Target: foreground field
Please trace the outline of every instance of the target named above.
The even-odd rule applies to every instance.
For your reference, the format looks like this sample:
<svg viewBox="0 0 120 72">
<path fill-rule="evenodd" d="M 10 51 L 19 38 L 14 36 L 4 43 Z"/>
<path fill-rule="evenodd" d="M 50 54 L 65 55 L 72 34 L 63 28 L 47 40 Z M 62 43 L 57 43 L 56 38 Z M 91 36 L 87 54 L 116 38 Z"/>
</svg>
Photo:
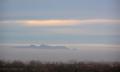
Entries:
<svg viewBox="0 0 120 72">
<path fill-rule="evenodd" d="M 50 62 L 44 63 L 36 61 L 32 61 L 28 63 L 17 61 L 12 62 L 8 62 L 0 60 L 0 72 L 120 72 L 120 64 L 119 62 L 109 63 L 104 63 L 88 62 L 77 62 L 61 63 L 55 63 L 57 62 L 49 63 Z"/>
</svg>

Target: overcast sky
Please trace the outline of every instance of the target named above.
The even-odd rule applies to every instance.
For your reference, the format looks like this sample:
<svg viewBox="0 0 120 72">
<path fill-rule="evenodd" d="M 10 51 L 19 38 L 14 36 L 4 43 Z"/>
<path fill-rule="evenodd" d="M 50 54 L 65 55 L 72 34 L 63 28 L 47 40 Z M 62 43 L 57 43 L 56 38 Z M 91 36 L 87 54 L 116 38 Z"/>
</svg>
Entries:
<svg viewBox="0 0 120 72">
<path fill-rule="evenodd" d="M 21 43 L 28 42 L 51 43 L 80 43 L 107 44 L 120 44 L 120 13 L 120 1 L 118 0 L 0 0 L 1 5 L 0 6 L 1 17 L 0 18 L 0 43 Z"/>
</svg>

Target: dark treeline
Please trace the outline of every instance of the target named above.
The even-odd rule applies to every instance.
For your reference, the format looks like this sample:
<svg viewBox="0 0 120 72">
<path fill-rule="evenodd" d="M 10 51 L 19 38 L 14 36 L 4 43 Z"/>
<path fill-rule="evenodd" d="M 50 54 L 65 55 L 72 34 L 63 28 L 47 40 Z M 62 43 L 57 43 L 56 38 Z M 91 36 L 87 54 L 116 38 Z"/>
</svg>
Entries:
<svg viewBox="0 0 120 72">
<path fill-rule="evenodd" d="M 109 63 L 105 63 L 89 62 L 75 62 L 69 63 L 71 62 L 67 63 L 59 63 L 55 62 L 51 63 L 47 62 L 48 63 L 44 63 L 37 61 L 32 61 L 28 63 L 23 62 L 19 61 L 15 61 L 11 62 L 5 61 L 0 60 L 0 72 L 120 72 L 120 62 Z"/>
</svg>

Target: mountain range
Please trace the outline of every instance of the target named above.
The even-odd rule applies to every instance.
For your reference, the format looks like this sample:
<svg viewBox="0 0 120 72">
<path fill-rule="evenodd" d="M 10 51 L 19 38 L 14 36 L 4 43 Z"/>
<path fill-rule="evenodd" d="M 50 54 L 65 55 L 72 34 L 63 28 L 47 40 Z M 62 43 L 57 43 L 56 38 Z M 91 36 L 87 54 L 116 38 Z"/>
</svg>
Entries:
<svg viewBox="0 0 120 72">
<path fill-rule="evenodd" d="M 16 46 L 16 48 L 32 48 L 45 49 L 67 49 L 67 47 L 63 46 L 58 46 L 48 45 L 42 44 L 38 46 L 39 45 L 34 45 L 32 44 L 28 46 Z"/>
</svg>

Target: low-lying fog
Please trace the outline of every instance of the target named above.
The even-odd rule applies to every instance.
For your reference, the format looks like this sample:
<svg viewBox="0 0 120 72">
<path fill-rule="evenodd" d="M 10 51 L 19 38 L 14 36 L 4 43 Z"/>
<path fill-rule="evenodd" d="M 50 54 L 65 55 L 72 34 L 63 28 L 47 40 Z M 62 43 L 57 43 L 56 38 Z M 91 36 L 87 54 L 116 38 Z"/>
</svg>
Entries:
<svg viewBox="0 0 120 72">
<path fill-rule="evenodd" d="M 33 60 L 44 61 L 50 61 L 48 62 L 54 61 L 63 62 L 72 61 L 70 60 L 75 61 L 105 61 L 109 62 L 114 61 L 119 61 L 120 63 L 120 51 L 119 46 L 114 46 L 110 45 L 112 46 L 102 45 L 79 45 L 73 46 L 71 45 L 67 46 L 66 44 L 67 49 L 47 49 L 31 48 L 17 48 L 14 46 L 0 46 L 0 59 L 7 60 L 16 60 L 29 61 Z"/>
</svg>

